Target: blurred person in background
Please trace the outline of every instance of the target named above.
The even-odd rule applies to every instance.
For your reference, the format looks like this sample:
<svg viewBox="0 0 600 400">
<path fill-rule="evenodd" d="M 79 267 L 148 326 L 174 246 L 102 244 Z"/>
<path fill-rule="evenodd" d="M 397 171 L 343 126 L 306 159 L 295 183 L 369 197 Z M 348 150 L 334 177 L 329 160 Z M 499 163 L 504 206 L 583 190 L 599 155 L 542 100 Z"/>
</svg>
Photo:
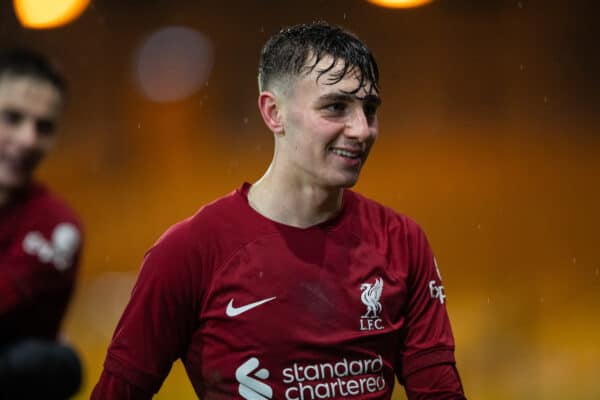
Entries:
<svg viewBox="0 0 600 400">
<path fill-rule="evenodd" d="M 414 221 L 348 189 L 354 186 L 378 133 L 377 109 L 380 103 L 377 63 L 365 45 L 353 34 L 322 22 L 289 27 L 276 34 L 263 46 L 259 68 L 258 108 L 275 141 L 274 157 L 263 177 L 253 184 L 245 183 L 237 190 L 201 208 L 195 215 L 171 227 L 147 253 L 129 303 L 116 328 L 93 399 L 150 399 L 159 389 L 174 361 L 181 358 L 197 395 L 203 399 L 390 399 L 395 377 L 404 385 L 409 399 L 465 399 L 455 362 L 454 345 L 441 277 L 424 232 Z"/>
<path fill-rule="evenodd" d="M 60 326 L 74 289 L 82 242 L 80 221 L 67 204 L 33 178 L 36 167 L 52 148 L 56 138 L 56 127 L 65 101 L 66 81 L 43 55 L 27 49 L 0 50 L 0 399 L 67 399 L 77 391 L 81 382 L 81 363 L 74 350 L 61 342 L 59 336 Z"/>
</svg>

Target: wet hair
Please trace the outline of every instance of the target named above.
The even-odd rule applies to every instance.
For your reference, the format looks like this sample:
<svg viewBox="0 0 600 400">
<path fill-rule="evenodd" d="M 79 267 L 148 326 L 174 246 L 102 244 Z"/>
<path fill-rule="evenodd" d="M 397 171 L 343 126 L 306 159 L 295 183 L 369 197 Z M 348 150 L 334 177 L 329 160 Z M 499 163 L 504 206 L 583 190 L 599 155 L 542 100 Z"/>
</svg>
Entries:
<svg viewBox="0 0 600 400">
<path fill-rule="evenodd" d="M 56 67 L 42 54 L 32 50 L 23 48 L 14 48 L 12 49 L 0 50 L 0 78 L 6 75 L 35 78 L 49 82 L 58 89 L 63 96 L 67 93 L 67 84 L 65 79 Z"/>
<path fill-rule="evenodd" d="M 329 72 L 341 62 L 343 66 L 330 76 L 326 84 L 332 85 L 338 83 L 349 73 L 356 73 L 359 81 L 358 87 L 350 93 L 355 94 L 362 88 L 366 88 L 368 93 L 379 92 L 378 83 L 379 76 L 378 67 L 374 57 L 370 51 L 357 36 L 340 27 L 334 26 L 322 21 L 306 24 L 302 24 L 284 28 L 269 39 L 262 49 L 260 59 L 258 71 L 258 79 L 259 91 L 268 90 L 272 88 L 273 83 L 310 73 L 316 68 L 320 61 L 328 56 L 333 57 L 330 65 L 317 70 L 318 74 L 317 79 Z"/>
</svg>

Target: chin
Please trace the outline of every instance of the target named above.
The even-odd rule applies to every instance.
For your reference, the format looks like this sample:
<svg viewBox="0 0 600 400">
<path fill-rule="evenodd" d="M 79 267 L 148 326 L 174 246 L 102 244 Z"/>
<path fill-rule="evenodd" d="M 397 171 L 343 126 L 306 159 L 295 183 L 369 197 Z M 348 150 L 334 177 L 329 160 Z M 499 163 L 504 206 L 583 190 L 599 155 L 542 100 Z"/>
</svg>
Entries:
<svg viewBox="0 0 600 400">
<path fill-rule="evenodd" d="M 358 180 L 358 176 L 350 178 L 348 178 L 348 177 L 340 179 L 332 180 L 331 185 L 332 186 L 338 188 L 342 188 L 347 189 L 351 188 L 356 185 L 356 184 Z"/>
<path fill-rule="evenodd" d="M 352 179 L 354 180 L 349 180 L 340 185 L 340 187 L 345 188 L 351 188 L 357 184 L 358 179 Z"/>
<path fill-rule="evenodd" d="M 29 181 L 29 179 L 22 179 L 18 177 L 12 176 L 10 174 L 7 176 L 1 173 L 0 174 L 0 188 L 5 189 L 12 190 L 19 189 L 25 186 Z"/>
</svg>

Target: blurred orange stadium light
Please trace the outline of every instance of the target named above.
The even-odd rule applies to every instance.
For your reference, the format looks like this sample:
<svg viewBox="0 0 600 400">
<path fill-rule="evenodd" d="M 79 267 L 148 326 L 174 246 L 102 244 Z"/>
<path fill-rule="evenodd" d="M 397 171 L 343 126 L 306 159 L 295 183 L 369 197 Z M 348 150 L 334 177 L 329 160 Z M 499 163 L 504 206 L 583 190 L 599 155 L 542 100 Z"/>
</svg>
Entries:
<svg viewBox="0 0 600 400">
<path fill-rule="evenodd" d="M 82 14 L 89 4 L 90 0 L 13 0 L 15 12 L 21 24 L 26 28 L 39 29 L 44 29 L 53 28 L 70 23 Z"/>
<path fill-rule="evenodd" d="M 380 6 L 390 8 L 413 8 L 425 5 L 432 2 L 434 0 L 367 0 L 371 3 Z"/>
</svg>

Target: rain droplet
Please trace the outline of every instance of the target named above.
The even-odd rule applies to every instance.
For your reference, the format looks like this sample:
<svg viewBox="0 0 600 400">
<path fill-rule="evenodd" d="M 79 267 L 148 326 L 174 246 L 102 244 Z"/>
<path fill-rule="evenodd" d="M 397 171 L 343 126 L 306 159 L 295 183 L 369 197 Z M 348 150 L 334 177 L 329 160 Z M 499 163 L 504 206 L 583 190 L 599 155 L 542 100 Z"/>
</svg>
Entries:
<svg viewBox="0 0 600 400">
<path fill-rule="evenodd" d="M 476 230 L 481 230 L 481 224 L 477 224 L 476 228 L 478 229 Z"/>
<path fill-rule="evenodd" d="M 490 297 L 487 297 L 487 304 L 490 304 Z"/>
<path fill-rule="evenodd" d="M 346 13 L 343 13 L 343 19 L 346 20 Z"/>
<path fill-rule="evenodd" d="M 572 260 L 573 264 L 575 264 L 577 260 L 576 257 L 573 257 Z"/>
<path fill-rule="evenodd" d="M 520 64 L 519 69 L 520 67 L 520 71 L 524 71 L 525 67 L 523 64 Z"/>
<path fill-rule="evenodd" d="M 600 269 L 597 267 L 595 270 L 595 275 L 598 276 L 599 276 L 600 272 Z"/>
<path fill-rule="evenodd" d="M 246 124 L 248 124 L 249 119 L 246 117 L 243 118 L 243 123 Z"/>
<path fill-rule="evenodd" d="M 263 33 L 264 33 L 264 26 L 261 26 L 260 28 L 260 32 Z"/>
<path fill-rule="evenodd" d="M 519 8 L 523 8 L 523 5 L 521 1 L 520 0 L 517 4 Z"/>
<path fill-rule="evenodd" d="M 544 303 L 544 297 L 540 297 L 540 303 Z"/>
<path fill-rule="evenodd" d="M 547 104 L 549 100 L 547 96 L 544 96 L 544 100 L 543 98 L 545 104 Z"/>
<path fill-rule="evenodd" d="M 141 128 L 141 124 L 142 123 L 138 122 L 138 126 L 137 126 L 139 130 Z"/>
</svg>

